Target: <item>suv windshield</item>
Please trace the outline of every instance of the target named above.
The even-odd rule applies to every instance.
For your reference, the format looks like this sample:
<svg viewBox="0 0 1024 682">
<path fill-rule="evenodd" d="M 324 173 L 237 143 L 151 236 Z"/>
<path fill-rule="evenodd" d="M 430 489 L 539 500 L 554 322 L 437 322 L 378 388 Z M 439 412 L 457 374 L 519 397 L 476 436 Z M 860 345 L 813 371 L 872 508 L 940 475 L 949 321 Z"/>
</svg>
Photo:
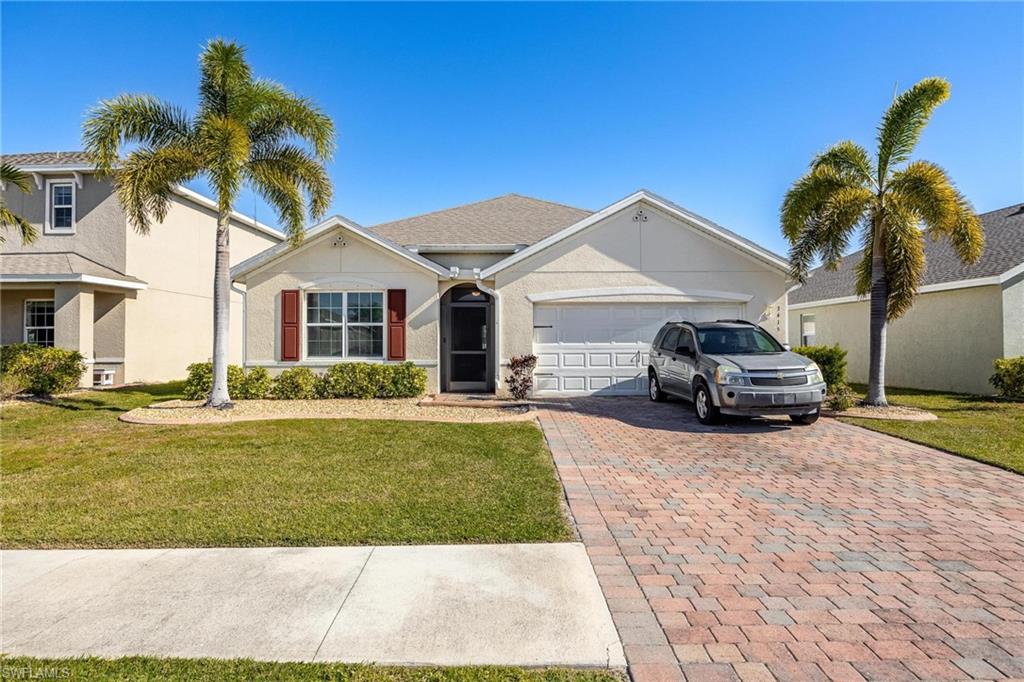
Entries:
<svg viewBox="0 0 1024 682">
<path fill-rule="evenodd" d="M 755 327 L 747 328 L 708 328 L 698 330 L 698 337 L 702 352 L 706 354 L 741 354 L 764 353 L 776 353 L 785 351 L 780 344 L 768 334 Z"/>
</svg>

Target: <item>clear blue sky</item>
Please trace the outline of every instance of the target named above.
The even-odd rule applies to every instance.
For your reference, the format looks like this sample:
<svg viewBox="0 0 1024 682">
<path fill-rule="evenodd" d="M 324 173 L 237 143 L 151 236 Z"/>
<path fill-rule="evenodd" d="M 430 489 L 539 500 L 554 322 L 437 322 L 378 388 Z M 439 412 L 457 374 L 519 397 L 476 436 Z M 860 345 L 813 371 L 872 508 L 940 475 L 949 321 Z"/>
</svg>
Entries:
<svg viewBox="0 0 1024 682">
<path fill-rule="evenodd" d="M 1024 4 L 984 4 L 484 4 L 19 4 L 2 4 L 2 149 L 8 151 L 79 149 L 82 114 L 97 100 L 124 92 L 146 92 L 193 108 L 199 50 L 211 36 L 235 39 L 246 45 L 253 70 L 317 101 L 335 121 L 341 137 L 330 171 L 337 192 L 331 209 L 366 225 L 515 191 L 596 210 L 644 186 L 782 253 L 787 249 L 776 224 L 779 203 L 788 184 L 803 172 L 816 150 L 845 137 L 873 146 L 874 128 L 898 81 L 901 89 L 930 74 L 945 76 L 953 85 L 951 100 L 937 111 L 917 154 L 944 165 L 981 212 L 1024 199 Z M 236 208 L 276 223 L 270 211 L 246 194 Z"/>
</svg>

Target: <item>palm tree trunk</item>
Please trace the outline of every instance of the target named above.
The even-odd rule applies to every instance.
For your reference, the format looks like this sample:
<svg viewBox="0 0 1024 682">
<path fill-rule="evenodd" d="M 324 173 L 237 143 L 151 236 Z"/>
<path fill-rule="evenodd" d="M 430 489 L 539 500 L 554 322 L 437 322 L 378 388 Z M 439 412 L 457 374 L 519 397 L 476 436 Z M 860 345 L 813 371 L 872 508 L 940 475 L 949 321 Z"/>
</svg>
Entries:
<svg viewBox="0 0 1024 682">
<path fill-rule="evenodd" d="M 216 237 L 216 253 L 214 277 L 214 325 L 212 367 L 213 379 L 211 392 L 207 405 L 213 407 L 224 409 L 232 407 L 228 388 L 227 375 L 229 351 L 230 313 L 230 262 L 229 239 L 230 213 L 223 210 L 219 213 Z"/>
<path fill-rule="evenodd" d="M 872 247 L 872 282 L 870 294 L 870 347 L 868 392 L 865 402 L 870 405 L 887 406 L 885 390 L 885 366 L 887 323 L 887 306 L 888 288 L 881 220 L 876 217 L 873 227 L 875 234 Z"/>
</svg>

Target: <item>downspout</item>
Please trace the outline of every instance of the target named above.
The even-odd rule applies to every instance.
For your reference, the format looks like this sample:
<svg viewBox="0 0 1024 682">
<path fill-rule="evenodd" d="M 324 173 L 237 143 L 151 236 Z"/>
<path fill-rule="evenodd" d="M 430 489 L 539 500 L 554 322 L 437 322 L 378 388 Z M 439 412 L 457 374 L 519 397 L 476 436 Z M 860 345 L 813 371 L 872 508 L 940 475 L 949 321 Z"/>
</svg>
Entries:
<svg viewBox="0 0 1024 682">
<path fill-rule="evenodd" d="M 495 371 L 495 390 L 497 391 L 501 386 L 501 332 L 500 328 L 501 310 L 501 300 L 497 291 L 483 284 L 480 278 L 480 268 L 474 268 L 473 271 L 475 279 L 473 284 L 482 292 L 491 296 L 494 303 L 494 325 Z"/>
<path fill-rule="evenodd" d="M 231 290 L 241 295 L 242 299 L 242 368 L 246 370 L 247 354 L 247 290 L 239 289 L 232 279 L 230 286 Z"/>
</svg>

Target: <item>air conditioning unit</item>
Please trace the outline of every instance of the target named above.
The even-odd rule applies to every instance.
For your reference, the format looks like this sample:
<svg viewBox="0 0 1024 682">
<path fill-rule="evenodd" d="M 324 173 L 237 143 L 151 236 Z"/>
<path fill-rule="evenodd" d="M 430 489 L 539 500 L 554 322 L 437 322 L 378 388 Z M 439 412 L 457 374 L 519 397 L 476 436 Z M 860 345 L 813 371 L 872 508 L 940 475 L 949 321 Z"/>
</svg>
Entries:
<svg viewBox="0 0 1024 682">
<path fill-rule="evenodd" d="M 113 369 L 101 368 L 95 368 L 93 371 L 93 386 L 95 387 L 112 386 L 114 382 L 114 376 L 115 372 Z"/>
</svg>

